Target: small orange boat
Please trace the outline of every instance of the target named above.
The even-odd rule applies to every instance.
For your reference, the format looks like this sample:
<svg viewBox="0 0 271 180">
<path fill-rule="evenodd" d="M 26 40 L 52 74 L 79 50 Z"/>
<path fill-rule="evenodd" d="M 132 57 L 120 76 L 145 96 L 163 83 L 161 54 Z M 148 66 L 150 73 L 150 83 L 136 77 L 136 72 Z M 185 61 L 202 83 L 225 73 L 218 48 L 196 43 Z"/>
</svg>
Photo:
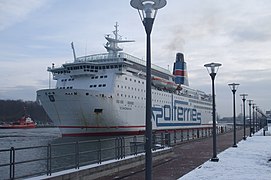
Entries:
<svg viewBox="0 0 271 180">
<path fill-rule="evenodd" d="M 19 128 L 17 129 L 26 128 L 34 128 L 36 127 L 36 123 L 28 116 L 23 116 L 23 117 L 18 120 L 18 121 L 8 124 L 4 124 L 0 125 L 0 129 L 14 129 Z"/>
</svg>

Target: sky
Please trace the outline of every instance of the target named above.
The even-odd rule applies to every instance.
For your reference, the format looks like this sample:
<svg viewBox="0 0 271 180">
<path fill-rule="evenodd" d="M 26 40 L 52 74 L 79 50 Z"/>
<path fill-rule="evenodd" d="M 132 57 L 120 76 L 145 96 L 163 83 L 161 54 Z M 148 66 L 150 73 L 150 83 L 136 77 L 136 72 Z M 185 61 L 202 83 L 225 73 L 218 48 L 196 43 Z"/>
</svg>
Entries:
<svg viewBox="0 0 271 180">
<path fill-rule="evenodd" d="M 217 113 L 221 117 L 232 116 L 232 93 L 228 85 L 230 83 L 239 83 L 240 85 L 236 93 L 236 113 L 240 114 L 242 101 L 240 95 L 244 93 L 248 94 L 247 99 L 252 99 L 263 112 L 271 109 L 270 103 L 271 97 L 270 91 L 271 87 L 271 50 L 271 0 L 227 0 L 168 0 L 166 6 L 158 11 L 154 24 L 151 36 L 152 40 L 152 63 L 171 70 L 171 72 L 177 51 L 184 53 L 187 64 L 190 87 L 204 91 L 211 95 L 211 80 L 204 66 L 205 63 L 216 62 L 222 64 L 217 74 L 215 81 Z M 74 61 L 70 43 L 74 42 L 77 56 L 81 56 L 107 52 L 103 46 L 106 42 L 104 36 L 113 32 L 115 23 L 118 22 L 120 35 L 124 38 L 136 40 L 135 42 L 120 45 L 126 53 L 145 59 L 146 35 L 137 11 L 131 7 L 129 0 L 120 0 L 116 1 L 110 0 L 56 0 L 0 0 L 0 71 L 1 75 L 0 82 L 0 99 L 10 99 L 35 100 L 37 90 L 49 87 L 49 74 L 46 69 L 53 63 L 60 67 L 62 63 Z"/>
<path fill-rule="evenodd" d="M 214 162 L 208 161 L 196 168 L 192 171 L 178 179 L 181 180 L 189 180 L 193 179 L 208 180 L 227 180 L 231 179 L 246 180 L 256 180 L 254 179 L 268 180 L 270 179 L 271 171 L 271 151 L 270 153 L 271 145 L 271 130 L 270 132 L 271 125 L 268 130 L 265 137 L 261 129 L 258 133 L 251 137 L 248 137 L 246 141 L 243 140 L 238 143 L 238 147 L 236 148 L 231 147 L 220 153 L 216 156 L 219 158 L 219 162 Z"/>
</svg>

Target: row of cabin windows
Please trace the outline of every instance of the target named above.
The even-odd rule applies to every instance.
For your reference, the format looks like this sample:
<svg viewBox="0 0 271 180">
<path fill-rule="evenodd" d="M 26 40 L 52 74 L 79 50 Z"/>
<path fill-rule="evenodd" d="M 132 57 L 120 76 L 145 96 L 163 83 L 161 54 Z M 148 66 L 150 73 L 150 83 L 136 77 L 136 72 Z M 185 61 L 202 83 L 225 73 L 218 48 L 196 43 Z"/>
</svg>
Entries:
<svg viewBox="0 0 271 180">
<path fill-rule="evenodd" d="M 131 90 L 145 92 L 145 90 L 143 89 L 132 87 L 127 86 L 117 85 L 118 88 L 126 89 Z M 167 94 L 158 92 L 154 92 L 151 94 L 155 95 L 167 97 L 171 97 L 171 94 Z M 183 100 L 183 98 L 181 98 L 177 96 L 178 97 L 174 97 L 178 100 Z M 155 101 L 158 102 L 162 102 L 159 100 Z"/>
<path fill-rule="evenodd" d="M 129 89 L 137 91 L 145 92 L 145 90 L 143 89 L 136 88 L 127 86 L 123 86 L 117 85 L 118 88 L 123 88 L 121 89 L 125 88 L 123 89 Z"/>
<path fill-rule="evenodd" d="M 111 69 L 124 67 L 121 65 L 109 65 L 97 66 L 83 65 L 81 66 L 68 67 L 67 70 L 71 70 L 86 69 L 96 69 L 94 70 L 103 69 Z"/>
<path fill-rule="evenodd" d="M 69 87 L 59 87 L 59 89 L 73 89 L 73 87 L 71 86 Z"/>
<path fill-rule="evenodd" d="M 162 93 L 156 92 L 152 93 L 152 94 L 161 96 L 170 97 L 172 96 L 169 94 Z"/>
<path fill-rule="evenodd" d="M 195 100 L 190 99 L 189 102 L 191 102 L 199 104 L 209 105 L 210 107 L 211 103 L 201 101 Z"/>
<path fill-rule="evenodd" d="M 138 82 L 135 78 L 134 80 L 131 78 L 128 79 L 131 81 L 132 81 L 144 84 L 144 81 L 142 81 L 138 80 Z M 125 80 L 128 80 L 127 76 L 126 78 L 125 76 Z"/>
<path fill-rule="evenodd" d="M 146 100 L 146 98 L 145 97 L 141 97 L 132 95 L 127 94 L 129 95 L 125 94 L 117 93 L 117 96 L 122 97 L 129 98 L 140 99 L 138 100 L 142 99 L 140 100 Z M 152 99 L 153 102 L 162 103 L 169 104 L 172 102 L 168 101 L 167 101 L 159 99 Z"/>
<path fill-rule="evenodd" d="M 72 69 L 73 70 L 77 70 L 84 69 L 84 71 L 97 72 L 98 72 L 98 70 L 104 69 L 108 69 L 121 68 L 126 66 L 124 65 L 109 65 L 97 66 L 83 65 L 81 66 L 67 67 L 67 70 L 57 71 L 54 73 L 61 74 L 66 73 L 70 73 Z M 92 70 L 89 70 L 90 69 Z"/>
<path fill-rule="evenodd" d="M 64 82 L 69 81 L 74 81 L 73 77 L 72 79 L 64 79 L 60 80 L 63 82 L 66 81 Z"/>
<path fill-rule="evenodd" d="M 92 79 L 105 78 L 107 78 L 107 75 L 103 75 L 105 76 L 94 76 L 90 78 Z"/>
<path fill-rule="evenodd" d="M 145 100 L 147 98 L 143 97 L 145 98 L 141 97 L 132 95 L 129 95 L 117 93 L 117 96 L 124 97 L 132 98 L 137 99 Z"/>
<path fill-rule="evenodd" d="M 91 88 L 100 87 L 106 87 L 106 84 L 101 84 L 97 85 L 96 84 L 88 86 Z"/>
</svg>

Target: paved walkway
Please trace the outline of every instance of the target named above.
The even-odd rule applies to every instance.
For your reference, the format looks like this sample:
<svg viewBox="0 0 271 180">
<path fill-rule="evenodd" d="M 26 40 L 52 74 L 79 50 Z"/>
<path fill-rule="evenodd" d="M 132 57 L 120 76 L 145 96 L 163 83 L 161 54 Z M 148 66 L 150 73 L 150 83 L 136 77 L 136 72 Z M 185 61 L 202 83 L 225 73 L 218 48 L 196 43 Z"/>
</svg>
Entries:
<svg viewBox="0 0 271 180">
<path fill-rule="evenodd" d="M 153 180 L 175 180 L 186 174 L 195 168 L 207 161 L 212 157 L 212 137 L 203 139 L 181 144 L 173 147 L 173 156 L 168 159 L 164 159 L 164 161 L 157 162 L 153 164 L 153 170 L 152 168 L 153 176 Z M 141 166 L 139 167 L 117 173 L 110 176 L 107 176 L 99 179 L 105 180 L 110 179 L 122 179 L 137 180 L 145 178 L 145 172 L 144 170 L 145 166 Z M 217 153 L 222 151 L 233 145 L 233 131 L 228 133 L 222 134 L 217 136 Z M 243 129 L 237 130 L 237 143 L 241 140 L 243 136 Z"/>
</svg>

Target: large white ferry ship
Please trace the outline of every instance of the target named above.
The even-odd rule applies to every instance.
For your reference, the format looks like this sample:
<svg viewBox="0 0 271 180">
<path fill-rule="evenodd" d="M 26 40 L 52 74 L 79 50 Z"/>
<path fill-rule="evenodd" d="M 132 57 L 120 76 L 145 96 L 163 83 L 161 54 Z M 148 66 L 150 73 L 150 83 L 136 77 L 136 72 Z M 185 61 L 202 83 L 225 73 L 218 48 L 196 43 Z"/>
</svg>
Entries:
<svg viewBox="0 0 271 180">
<path fill-rule="evenodd" d="M 53 121 L 55 125 L 59 127 L 63 136 L 78 136 L 123 135 L 142 134 L 145 130 L 145 108 L 146 94 L 145 90 L 146 86 L 146 62 L 143 60 L 122 52 L 118 44 L 132 41 L 122 40 L 118 34 L 118 26 L 116 23 L 113 37 L 109 35 L 105 36 L 107 42 L 105 46 L 107 53 L 90 55 L 77 58 L 74 51 L 74 62 L 70 63 L 66 63 L 59 67 L 52 66 L 47 68 L 53 75 L 53 79 L 56 80 L 56 87 L 37 91 L 37 99 L 42 105 L 48 115 Z M 152 124 L 153 130 L 164 131 L 187 128 L 208 127 L 212 126 L 208 123 L 212 118 L 212 97 L 201 91 L 193 89 L 188 86 L 188 77 L 183 54 L 177 53 L 173 70 L 173 74 L 168 70 L 152 64 Z"/>
</svg>

